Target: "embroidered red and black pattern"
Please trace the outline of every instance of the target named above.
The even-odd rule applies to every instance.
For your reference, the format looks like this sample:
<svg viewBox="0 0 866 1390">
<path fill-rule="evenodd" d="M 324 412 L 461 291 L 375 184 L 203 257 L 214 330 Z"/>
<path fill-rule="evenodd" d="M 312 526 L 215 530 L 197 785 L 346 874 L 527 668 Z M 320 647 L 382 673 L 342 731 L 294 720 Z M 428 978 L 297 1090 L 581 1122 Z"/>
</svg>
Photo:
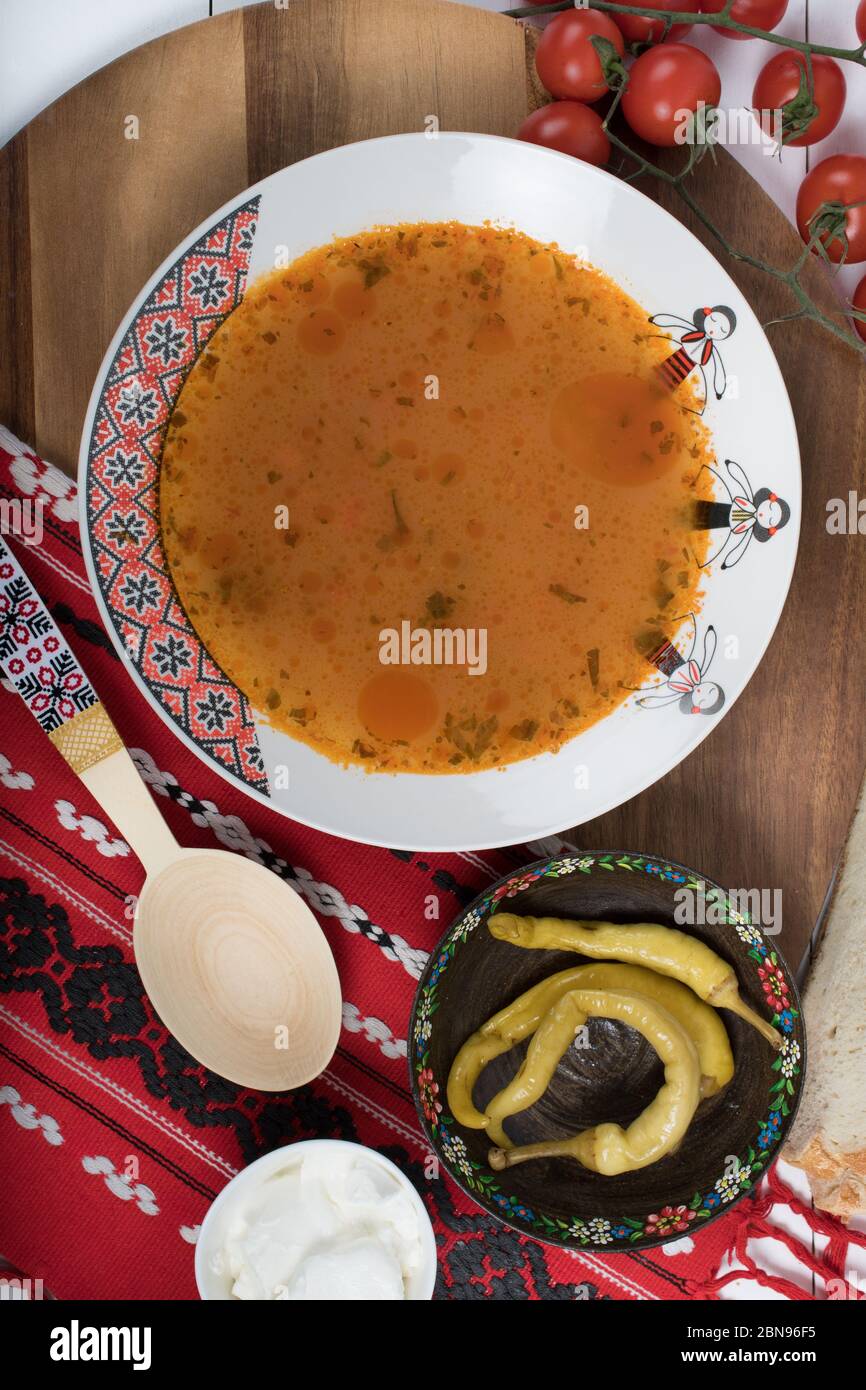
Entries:
<svg viewBox="0 0 866 1390">
<path fill-rule="evenodd" d="M 257 196 L 222 219 L 178 259 L 141 306 L 114 356 L 94 417 L 85 481 L 87 520 L 99 588 L 117 633 L 149 690 L 173 722 L 211 758 L 240 781 L 268 795 L 269 791 L 249 702 L 206 652 L 179 602 L 163 558 L 159 518 L 159 463 L 165 429 L 187 372 L 221 322 L 240 301 L 246 281 L 260 201 Z"/>
</svg>

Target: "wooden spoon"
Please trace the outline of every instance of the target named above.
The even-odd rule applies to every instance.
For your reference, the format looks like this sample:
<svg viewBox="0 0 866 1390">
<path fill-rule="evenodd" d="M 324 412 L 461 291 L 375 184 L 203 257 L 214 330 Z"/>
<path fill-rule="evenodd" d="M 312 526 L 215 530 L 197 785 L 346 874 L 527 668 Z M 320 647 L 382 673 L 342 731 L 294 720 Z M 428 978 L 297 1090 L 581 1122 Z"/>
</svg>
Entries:
<svg viewBox="0 0 866 1390">
<path fill-rule="evenodd" d="M 334 1052 L 341 1027 L 341 989 L 331 950 L 317 922 L 297 892 L 264 866 L 225 850 L 182 849 L 162 819 L 106 711 L 15 557 L 0 537 L 0 577 L 14 585 L 21 623 L 9 622 L 1 634 L 0 663 L 45 732 L 141 860 L 147 875 L 134 914 L 134 951 L 144 986 L 162 1021 L 187 1051 L 207 1068 L 240 1085 L 266 1091 L 282 1091 L 299 1086 L 322 1072 Z"/>
</svg>

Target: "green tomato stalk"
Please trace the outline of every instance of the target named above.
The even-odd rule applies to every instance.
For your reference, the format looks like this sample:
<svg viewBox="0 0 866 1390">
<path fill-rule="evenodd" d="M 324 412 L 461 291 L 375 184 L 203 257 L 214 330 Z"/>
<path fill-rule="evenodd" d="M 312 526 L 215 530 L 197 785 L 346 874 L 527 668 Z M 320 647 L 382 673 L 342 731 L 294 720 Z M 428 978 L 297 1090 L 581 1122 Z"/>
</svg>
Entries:
<svg viewBox="0 0 866 1390">
<path fill-rule="evenodd" d="M 633 181 L 646 174 L 670 185 L 730 258 L 758 270 L 787 286 L 795 305 L 792 312 L 770 322 L 778 323 L 810 318 L 866 358 L 866 343 L 839 318 L 823 312 L 803 286 L 800 279 L 814 252 L 832 274 L 845 262 L 847 252 L 846 213 L 860 204 L 826 203 L 816 210 L 809 227 L 809 240 L 791 267 L 773 266 L 733 246 L 692 195 L 686 181 L 705 155 L 714 153 L 713 112 L 704 112 L 695 127 L 683 167 L 672 173 L 636 151 L 609 127 L 628 84 L 628 72 L 610 41 L 598 35 L 591 38 L 613 98 L 602 125 L 612 145 L 635 166 L 630 172 L 616 171 L 626 181 Z M 743 24 L 732 18 L 734 0 L 729 0 L 719 13 L 704 13 L 617 3 L 612 0 L 592 0 L 592 10 L 647 18 L 664 23 L 664 38 L 676 22 L 694 26 L 707 24 L 757 38 L 804 54 L 806 74 L 798 98 L 796 135 L 804 133 L 815 114 L 812 56 L 822 54 L 866 69 L 866 42 L 848 50 L 795 39 Z M 524 6 L 503 12 L 508 17 L 519 19 L 555 14 L 575 8 L 572 0 L 558 0 L 544 6 Z M 840 262 L 833 264 L 826 248 L 835 240 L 843 246 Z M 865 314 L 849 306 L 844 311 L 846 320 L 866 321 Z"/>
</svg>

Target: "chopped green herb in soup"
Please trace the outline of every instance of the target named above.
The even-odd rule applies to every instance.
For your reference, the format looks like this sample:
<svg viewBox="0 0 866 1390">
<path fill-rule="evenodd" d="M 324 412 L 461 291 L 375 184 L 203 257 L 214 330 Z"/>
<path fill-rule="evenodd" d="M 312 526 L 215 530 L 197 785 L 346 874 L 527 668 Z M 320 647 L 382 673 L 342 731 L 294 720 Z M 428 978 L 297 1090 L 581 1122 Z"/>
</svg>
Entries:
<svg viewBox="0 0 866 1390">
<path fill-rule="evenodd" d="M 669 351 L 640 306 L 602 273 L 515 231 L 447 223 L 376 229 L 324 246 L 258 280 L 212 338 L 183 386 L 164 444 L 160 502 L 165 552 L 182 604 L 213 657 L 270 723 L 330 757 L 371 770 L 464 773 L 514 762 L 556 748 L 609 713 L 652 673 L 648 633 L 674 635 L 684 614 L 698 607 L 707 533 L 692 530 L 693 501 L 711 496 L 703 463 L 713 461 L 706 432 L 682 391 L 675 399 L 663 390 L 655 369 Z"/>
</svg>

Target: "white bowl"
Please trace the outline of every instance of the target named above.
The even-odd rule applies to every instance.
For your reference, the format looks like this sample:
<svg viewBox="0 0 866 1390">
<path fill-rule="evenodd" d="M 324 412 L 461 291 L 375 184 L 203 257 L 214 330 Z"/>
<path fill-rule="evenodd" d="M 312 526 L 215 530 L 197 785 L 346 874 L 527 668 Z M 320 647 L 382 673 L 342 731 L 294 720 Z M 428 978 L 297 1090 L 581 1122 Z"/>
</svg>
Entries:
<svg viewBox="0 0 866 1390">
<path fill-rule="evenodd" d="M 214 1272 L 210 1261 L 220 1248 L 227 1221 L 235 1210 L 254 1194 L 264 1181 L 286 1165 L 288 1160 L 301 1159 L 309 1150 L 328 1148 L 341 1151 L 361 1151 L 369 1161 L 381 1167 L 395 1179 L 409 1198 L 418 1214 L 419 1233 L 423 1252 L 422 1264 L 409 1284 L 409 1301 L 423 1301 L 432 1299 L 437 1273 L 437 1250 L 434 1232 L 428 1213 L 415 1187 L 398 1167 L 376 1150 L 347 1141 L 330 1139 L 301 1141 L 281 1147 L 259 1158 L 235 1175 L 212 1202 L 201 1225 L 195 1251 L 195 1276 L 200 1298 L 207 1301 L 238 1301 L 231 1296 L 231 1277 Z"/>
<path fill-rule="evenodd" d="M 132 677 L 183 742 L 236 786 L 295 820 L 356 840 L 398 848 L 435 850 L 474 849 L 531 840 L 596 817 L 635 795 L 669 771 L 702 741 L 741 693 L 766 649 L 783 607 L 796 557 L 800 515 L 800 462 L 794 422 L 782 377 L 761 326 L 729 275 L 685 227 L 630 185 L 572 158 L 521 142 L 474 134 L 416 134 L 389 137 L 338 148 L 288 167 L 240 195 L 191 233 L 152 277 L 121 324 L 100 369 L 85 422 L 80 457 L 83 546 L 103 619 Z M 339 765 L 267 724 L 209 658 L 186 619 L 166 573 L 159 538 L 158 475 L 162 433 L 186 371 L 208 336 L 242 296 L 245 284 L 273 266 L 275 254 L 292 259 L 314 246 L 376 224 L 451 219 L 509 225 L 591 261 L 621 284 L 648 312 L 690 319 L 698 306 L 726 305 L 736 313 L 736 330 L 720 348 L 727 376 L 726 393 L 705 410 L 719 461 L 735 460 L 756 492 L 763 487 L 783 498 L 790 513 L 770 544 L 750 544 L 734 568 L 709 567 L 692 666 L 684 661 L 676 679 L 703 687 L 689 704 L 672 684 L 669 704 L 642 706 L 633 694 L 615 712 L 561 748 L 499 770 L 436 776 L 376 773 Z M 167 344 L 165 323 L 181 334 Z"/>
</svg>

